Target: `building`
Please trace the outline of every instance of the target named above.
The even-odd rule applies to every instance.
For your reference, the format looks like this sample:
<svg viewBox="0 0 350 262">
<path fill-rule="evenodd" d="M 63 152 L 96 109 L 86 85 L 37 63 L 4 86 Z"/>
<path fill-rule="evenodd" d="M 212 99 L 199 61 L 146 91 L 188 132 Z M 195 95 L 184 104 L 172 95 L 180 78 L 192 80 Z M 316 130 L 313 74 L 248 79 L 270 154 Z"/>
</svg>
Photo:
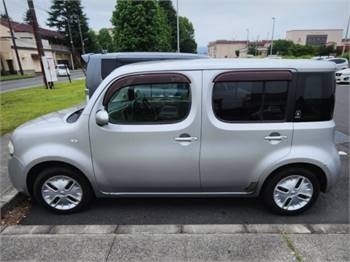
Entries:
<svg viewBox="0 0 350 262">
<path fill-rule="evenodd" d="M 27 73 L 41 72 L 40 62 L 37 50 L 34 36 L 32 26 L 28 24 L 19 23 L 12 21 L 11 24 L 13 29 L 19 56 L 23 70 Z M 58 32 L 42 28 L 39 28 L 39 32 L 41 36 L 45 55 L 53 58 L 56 64 L 67 64 L 70 68 L 73 65 L 71 52 L 69 48 L 63 44 L 64 35 Z M 0 19 L 0 61 L 1 59 L 0 67 L 1 71 L 15 73 L 19 71 L 19 67 L 17 62 L 16 55 L 14 50 L 10 33 L 8 26 L 8 21 L 5 19 Z"/>
<path fill-rule="evenodd" d="M 236 52 L 237 54 L 239 51 L 239 57 L 247 57 L 248 55 L 248 47 L 251 46 L 257 46 L 257 49 L 260 55 L 265 56 L 267 55 L 267 49 L 271 42 L 266 40 L 247 42 L 249 41 L 222 40 L 218 40 L 216 41 L 210 42 L 208 46 L 208 54 L 210 57 L 217 58 L 237 58 Z"/>
<path fill-rule="evenodd" d="M 329 45 L 342 46 L 342 43 L 343 29 L 311 29 L 309 30 L 291 30 L 286 32 L 286 40 L 289 40 L 296 44 L 307 45 L 305 44 L 318 46 L 322 45 L 325 46 Z"/>
</svg>

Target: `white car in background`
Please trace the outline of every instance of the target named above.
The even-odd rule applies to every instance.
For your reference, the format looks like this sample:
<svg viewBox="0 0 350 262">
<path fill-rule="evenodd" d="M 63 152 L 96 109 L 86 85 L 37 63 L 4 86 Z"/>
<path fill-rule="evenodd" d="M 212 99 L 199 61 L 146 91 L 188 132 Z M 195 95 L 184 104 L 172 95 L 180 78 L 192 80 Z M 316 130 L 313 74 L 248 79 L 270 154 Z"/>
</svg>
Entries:
<svg viewBox="0 0 350 262">
<path fill-rule="evenodd" d="M 334 62 L 336 65 L 336 70 L 341 70 L 349 68 L 349 63 L 347 59 L 345 58 L 329 58 L 331 59 L 326 59 L 327 61 Z"/>
<path fill-rule="evenodd" d="M 343 83 L 350 84 L 350 68 L 346 68 L 348 69 L 344 69 L 336 72 L 336 82 L 340 84 L 341 83 Z"/>
<path fill-rule="evenodd" d="M 70 74 L 69 68 L 64 64 L 58 64 L 56 67 L 56 71 L 58 76 L 69 76 Z"/>
</svg>

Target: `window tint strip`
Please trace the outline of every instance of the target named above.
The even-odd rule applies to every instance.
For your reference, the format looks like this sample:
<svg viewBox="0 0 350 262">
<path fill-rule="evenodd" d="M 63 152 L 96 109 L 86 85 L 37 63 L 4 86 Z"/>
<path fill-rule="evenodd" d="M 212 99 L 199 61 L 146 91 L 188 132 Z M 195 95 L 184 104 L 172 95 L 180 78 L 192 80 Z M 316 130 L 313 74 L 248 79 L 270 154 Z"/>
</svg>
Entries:
<svg viewBox="0 0 350 262">
<path fill-rule="evenodd" d="M 272 70 L 268 71 L 231 71 L 220 74 L 215 78 L 213 82 L 221 82 L 242 81 L 266 81 L 270 80 L 274 81 L 283 80 L 289 81 L 292 80 L 292 74 L 290 71 L 284 70 Z"/>
</svg>

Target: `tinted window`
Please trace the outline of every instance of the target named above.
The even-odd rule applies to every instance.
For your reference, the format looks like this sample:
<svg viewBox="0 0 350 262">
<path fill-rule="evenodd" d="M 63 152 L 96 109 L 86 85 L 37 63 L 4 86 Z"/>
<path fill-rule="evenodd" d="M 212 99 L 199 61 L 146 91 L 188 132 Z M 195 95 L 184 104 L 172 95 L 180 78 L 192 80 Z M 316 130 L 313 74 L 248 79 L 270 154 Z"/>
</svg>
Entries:
<svg viewBox="0 0 350 262">
<path fill-rule="evenodd" d="M 219 82 L 215 84 L 213 91 L 213 109 L 216 116 L 220 119 L 226 121 L 259 121 L 263 120 L 267 121 L 274 120 L 281 120 L 285 119 L 288 88 L 288 81 L 246 81 L 242 82 Z"/>
<path fill-rule="evenodd" d="M 117 90 L 108 103 L 107 108 L 111 123 L 122 124 L 152 124 L 173 123 L 185 119 L 189 112 L 191 103 L 190 88 L 188 83 L 172 83 L 170 84 L 151 84 L 127 86 Z"/>
<path fill-rule="evenodd" d="M 341 59 L 330 59 L 329 61 L 333 62 L 337 64 L 340 64 L 345 62 L 345 60 Z"/>
<path fill-rule="evenodd" d="M 334 98 L 335 86 L 334 73 L 300 73 L 298 77 L 298 82 L 297 99 L 296 108 L 300 113 L 300 117 L 297 118 L 297 120 L 306 121 L 324 121 L 332 119 L 333 112 L 334 106 Z"/>
</svg>

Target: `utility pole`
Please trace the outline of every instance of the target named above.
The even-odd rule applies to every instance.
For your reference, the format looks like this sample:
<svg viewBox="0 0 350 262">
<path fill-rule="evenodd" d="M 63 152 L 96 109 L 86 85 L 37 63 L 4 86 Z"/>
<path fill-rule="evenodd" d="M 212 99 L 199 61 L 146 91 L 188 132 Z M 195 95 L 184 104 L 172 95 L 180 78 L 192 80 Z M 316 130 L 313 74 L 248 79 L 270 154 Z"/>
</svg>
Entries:
<svg viewBox="0 0 350 262">
<path fill-rule="evenodd" d="M 272 18 L 273 22 L 272 27 L 272 33 L 271 42 L 270 51 L 270 55 L 272 55 L 273 45 L 274 34 L 275 26 L 275 19 L 277 18 L 273 17 Z"/>
<path fill-rule="evenodd" d="M 67 21 L 68 25 L 68 29 L 70 40 L 71 47 L 72 61 L 72 67 L 73 71 L 75 69 L 74 64 L 74 60 L 75 50 L 73 41 L 72 36 L 70 23 L 69 18 Z"/>
<path fill-rule="evenodd" d="M 77 20 L 78 26 L 80 38 L 82 50 L 82 54 L 85 54 L 85 46 L 82 34 L 80 20 L 80 19 L 78 15 L 76 16 Z"/>
<path fill-rule="evenodd" d="M 22 75 L 24 74 L 23 71 L 21 63 L 19 56 L 17 47 L 14 34 L 13 31 L 11 22 L 8 13 L 6 5 L 5 0 L 3 0 L 3 4 L 5 12 L 6 18 L 7 16 L 8 24 L 9 28 L 13 45 L 13 47 L 15 51 L 17 61 L 19 68 L 20 74 Z"/>
<path fill-rule="evenodd" d="M 30 12 L 32 19 L 33 34 L 34 33 L 37 49 L 39 57 L 43 79 L 45 87 L 48 88 L 48 85 L 46 77 L 42 59 L 45 55 L 43 49 L 43 47 L 40 34 L 38 30 L 38 24 L 34 7 L 33 0 L 27 0 Z"/>
<path fill-rule="evenodd" d="M 178 0 L 176 0 L 176 7 L 177 23 L 177 51 L 179 54 L 180 50 L 180 39 L 179 24 L 179 11 L 178 4 Z"/>
<path fill-rule="evenodd" d="M 348 41 L 348 35 L 350 24 L 350 14 L 349 16 L 347 25 L 345 37 L 345 41 Z M 346 45 L 345 42 L 344 42 L 342 50 L 342 55 L 344 55 L 346 46 L 344 45 Z"/>
</svg>

